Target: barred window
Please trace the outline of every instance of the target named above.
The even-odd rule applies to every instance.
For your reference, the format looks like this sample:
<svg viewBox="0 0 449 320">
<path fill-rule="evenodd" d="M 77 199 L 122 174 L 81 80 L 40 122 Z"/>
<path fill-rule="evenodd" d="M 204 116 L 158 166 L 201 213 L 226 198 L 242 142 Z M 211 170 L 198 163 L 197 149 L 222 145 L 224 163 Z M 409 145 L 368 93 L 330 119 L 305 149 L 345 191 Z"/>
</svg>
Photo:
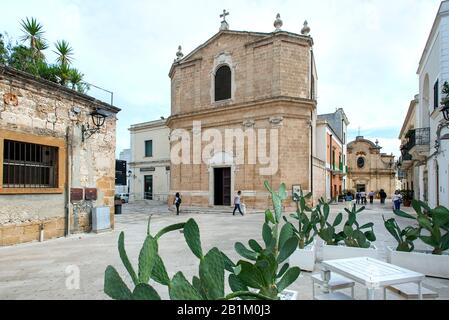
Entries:
<svg viewBox="0 0 449 320">
<path fill-rule="evenodd" d="M 231 99 L 231 69 L 227 66 L 221 66 L 217 71 L 215 77 L 215 101 L 220 101 L 224 100 Z"/>
<path fill-rule="evenodd" d="M 54 147 L 30 143 L 21 142 L 9 140 L 4 140 L 3 161 L 3 188 L 56 188 L 58 179 L 57 167 L 58 165 L 58 148 Z"/>
</svg>

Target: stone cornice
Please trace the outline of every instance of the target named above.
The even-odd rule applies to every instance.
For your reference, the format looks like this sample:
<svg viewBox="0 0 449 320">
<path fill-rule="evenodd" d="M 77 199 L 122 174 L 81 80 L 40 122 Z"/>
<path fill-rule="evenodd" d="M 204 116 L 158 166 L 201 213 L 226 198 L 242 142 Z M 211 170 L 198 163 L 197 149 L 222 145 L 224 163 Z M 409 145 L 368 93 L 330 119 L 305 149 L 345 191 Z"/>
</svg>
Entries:
<svg viewBox="0 0 449 320">
<path fill-rule="evenodd" d="M 26 84 L 34 87 L 38 90 L 41 89 L 45 89 L 53 93 L 57 92 L 62 94 L 71 99 L 75 99 L 83 102 L 86 104 L 90 104 L 93 108 L 100 107 L 115 114 L 121 111 L 121 109 L 96 99 L 90 96 L 78 92 L 53 82 L 43 79 L 22 71 L 9 67 L 0 64 L 0 80 L 10 81 L 11 85 L 15 85 L 12 81 L 16 81 L 22 84 Z"/>
<path fill-rule="evenodd" d="M 295 98 L 283 96 L 273 97 L 275 98 L 262 99 L 250 102 L 223 106 L 196 111 L 191 112 L 178 115 L 173 115 L 168 118 L 167 125 L 169 128 L 174 120 L 184 120 L 200 116 L 209 116 L 226 111 L 226 112 L 239 111 L 243 108 L 258 108 L 266 104 L 283 102 L 284 103 L 297 106 L 299 104 L 306 105 L 312 109 L 316 108 L 317 102 L 314 100 L 299 98 Z M 277 112 L 272 112 L 277 115 L 282 113 Z"/>
<path fill-rule="evenodd" d="M 131 162 L 130 161 L 129 166 L 135 167 L 148 166 L 163 166 L 170 165 L 170 159 L 159 159 L 161 160 L 147 161 L 141 161 Z"/>
<path fill-rule="evenodd" d="M 159 120 L 153 121 L 137 124 L 132 125 L 128 130 L 131 132 L 135 132 L 144 131 L 150 129 L 156 129 L 165 128 L 166 126 L 166 122 L 167 120 L 163 119 L 165 120 Z"/>
</svg>

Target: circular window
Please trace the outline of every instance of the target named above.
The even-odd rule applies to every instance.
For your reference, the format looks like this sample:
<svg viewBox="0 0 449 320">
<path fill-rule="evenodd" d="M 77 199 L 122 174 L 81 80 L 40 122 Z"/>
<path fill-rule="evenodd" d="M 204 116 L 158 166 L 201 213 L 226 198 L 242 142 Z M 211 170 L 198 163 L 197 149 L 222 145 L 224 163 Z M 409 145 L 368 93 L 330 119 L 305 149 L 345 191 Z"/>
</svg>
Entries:
<svg viewBox="0 0 449 320">
<path fill-rule="evenodd" d="M 357 164 L 358 168 L 363 168 L 365 165 L 365 159 L 361 157 L 357 159 Z"/>
</svg>

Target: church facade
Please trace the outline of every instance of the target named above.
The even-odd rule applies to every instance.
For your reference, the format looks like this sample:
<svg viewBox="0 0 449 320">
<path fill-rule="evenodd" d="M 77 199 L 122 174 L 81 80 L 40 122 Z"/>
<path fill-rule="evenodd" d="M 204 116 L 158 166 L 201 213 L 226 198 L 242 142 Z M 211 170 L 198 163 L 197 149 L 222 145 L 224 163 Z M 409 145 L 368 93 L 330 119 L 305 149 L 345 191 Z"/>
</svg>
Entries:
<svg viewBox="0 0 449 320">
<path fill-rule="evenodd" d="M 167 122 L 170 132 L 171 158 L 171 198 L 177 192 L 181 192 L 184 206 L 231 206 L 235 192 L 242 191 L 243 202 L 250 208 L 266 208 L 270 200 L 264 186 L 265 180 L 277 188 L 282 182 L 286 183 L 290 196 L 294 189 L 313 193 L 313 176 L 316 111 L 316 89 L 317 77 L 313 53 L 313 40 L 309 35 L 307 23 L 299 35 L 281 30 L 282 23 L 278 17 L 275 23 L 276 30 L 271 33 L 232 31 L 224 20 L 218 33 L 184 57 L 180 51 L 170 70 L 171 86 L 171 115 Z"/>
<path fill-rule="evenodd" d="M 358 136 L 355 141 L 350 142 L 347 147 L 348 157 L 348 189 L 354 192 L 359 191 L 363 191 L 368 193 L 372 191 L 377 194 L 383 189 L 390 199 L 396 188 L 396 172 L 395 157 L 381 152 L 381 148 L 378 144 L 366 139 L 362 136 Z"/>
</svg>

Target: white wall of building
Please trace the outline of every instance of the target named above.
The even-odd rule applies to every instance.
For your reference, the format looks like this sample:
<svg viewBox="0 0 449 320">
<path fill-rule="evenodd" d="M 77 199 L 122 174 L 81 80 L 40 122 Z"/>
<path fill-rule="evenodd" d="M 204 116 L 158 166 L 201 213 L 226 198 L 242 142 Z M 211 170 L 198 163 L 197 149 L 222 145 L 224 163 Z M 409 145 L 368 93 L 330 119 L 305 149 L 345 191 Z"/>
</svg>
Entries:
<svg viewBox="0 0 449 320">
<path fill-rule="evenodd" d="M 165 124 L 165 120 L 159 120 L 150 122 L 134 125 L 129 129 L 131 134 L 131 159 L 130 168 L 132 172 L 131 176 L 130 197 L 130 201 L 141 200 L 145 200 L 145 176 L 152 176 L 153 183 L 152 194 L 152 200 L 161 201 L 167 201 L 170 188 L 170 151 L 169 136 L 170 130 Z M 153 153 L 152 157 L 145 157 L 145 141 L 153 141 Z"/>
<path fill-rule="evenodd" d="M 443 1 L 441 5 L 422 56 L 418 70 L 420 91 L 420 102 L 417 114 L 417 127 L 420 128 L 430 127 L 430 148 L 429 157 L 427 163 L 419 168 L 419 189 L 420 198 L 423 199 L 425 190 L 425 172 L 427 169 L 428 175 L 428 200 L 431 207 L 442 205 L 449 207 L 449 195 L 448 191 L 449 179 L 449 141 L 442 141 L 439 153 L 435 155 L 435 141 L 437 138 L 437 129 L 440 123 L 444 121 L 440 108 L 434 109 L 434 85 L 438 79 L 439 84 L 438 93 L 438 106 L 442 97 L 441 93 L 444 82 L 449 82 L 449 1 Z M 449 132 L 446 128 L 441 134 L 443 135 Z"/>
</svg>

